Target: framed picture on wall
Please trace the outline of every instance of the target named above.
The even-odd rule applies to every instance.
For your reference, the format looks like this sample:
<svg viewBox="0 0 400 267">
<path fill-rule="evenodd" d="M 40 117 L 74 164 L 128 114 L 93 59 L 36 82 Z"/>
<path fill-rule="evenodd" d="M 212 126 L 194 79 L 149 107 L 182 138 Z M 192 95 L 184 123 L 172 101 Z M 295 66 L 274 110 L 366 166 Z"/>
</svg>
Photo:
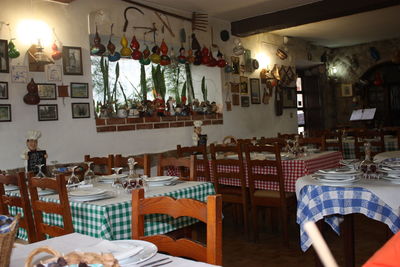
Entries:
<svg viewBox="0 0 400 267">
<path fill-rule="evenodd" d="M 83 75 L 82 56 L 82 54 L 81 47 L 80 47 L 63 46 L 63 69 L 64 75 Z"/>
<path fill-rule="evenodd" d="M 56 84 L 39 83 L 37 84 L 38 88 L 38 93 L 41 100 L 55 100 L 57 99 L 56 90 Z"/>
<path fill-rule="evenodd" d="M 234 83 L 232 82 L 230 83 L 231 87 L 231 93 L 239 93 L 240 91 L 240 84 L 238 83 Z"/>
<path fill-rule="evenodd" d="M 2 81 L 0 81 L 0 99 L 8 99 L 8 82 Z"/>
<path fill-rule="evenodd" d="M 244 95 L 248 95 L 249 94 L 248 83 L 248 77 L 242 76 L 240 76 L 240 94 Z"/>
<path fill-rule="evenodd" d="M 341 96 L 344 97 L 352 97 L 353 95 L 352 84 L 342 84 L 341 87 Z"/>
<path fill-rule="evenodd" d="M 8 48 L 8 44 L 7 40 L 0 40 L 0 73 L 9 73 L 9 65 Z"/>
<path fill-rule="evenodd" d="M 72 103 L 72 118 L 76 119 L 79 118 L 90 118 L 90 107 L 89 103 Z"/>
<path fill-rule="evenodd" d="M 11 120 L 11 105 L 9 104 L 0 104 L 0 122 L 10 122 Z"/>
<path fill-rule="evenodd" d="M 250 100 L 249 96 L 241 96 L 241 107 L 249 107 L 250 105 Z"/>
<path fill-rule="evenodd" d="M 11 66 L 11 81 L 14 83 L 27 83 L 28 79 L 28 67 L 26 66 Z"/>
<path fill-rule="evenodd" d="M 251 78 L 250 81 L 251 100 L 251 103 L 254 104 L 261 104 L 260 86 L 260 80 L 257 78 Z"/>
<path fill-rule="evenodd" d="M 58 82 L 62 81 L 62 68 L 60 65 L 50 64 L 48 65 L 46 65 L 46 67 L 47 81 L 52 82 Z"/>
<path fill-rule="evenodd" d="M 38 120 L 41 121 L 51 121 L 58 120 L 58 109 L 57 104 L 50 104 L 46 105 L 38 105 Z"/>
<path fill-rule="evenodd" d="M 240 58 L 235 56 L 233 56 L 231 57 L 232 65 L 232 69 L 233 69 L 232 73 L 235 74 L 240 74 Z"/>
<path fill-rule="evenodd" d="M 240 105 L 240 96 L 237 94 L 232 94 L 232 104 L 235 105 Z"/>
<path fill-rule="evenodd" d="M 297 98 L 296 87 L 284 87 L 283 90 L 283 97 L 282 102 L 283 104 L 283 108 L 297 108 Z"/>
<path fill-rule="evenodd" d="M 70 84 L 71 92 L 71 98 L 88 98 L 89 96 L 89 94 L 88 83 L 72 83 Z"/>
</svg>

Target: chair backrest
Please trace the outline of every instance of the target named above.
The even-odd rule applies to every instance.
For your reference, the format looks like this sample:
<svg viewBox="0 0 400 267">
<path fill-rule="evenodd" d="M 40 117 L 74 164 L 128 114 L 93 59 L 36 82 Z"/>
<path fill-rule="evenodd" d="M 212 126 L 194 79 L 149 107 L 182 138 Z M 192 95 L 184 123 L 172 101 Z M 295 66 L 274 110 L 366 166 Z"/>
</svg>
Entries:
<svg viewBox="0 0 400 267">
<path fill-rule="evenodd" d="M 29 243 L 37 242 L 36 241 L 35 227 L 29 198 L 27 186 L 24 172 L 20 172 L 16 175 L 6 175 L 0 174 L 0 214 L 6 215 L 10 215 L 9 206 L 12 206 L 21 208 L 23 213 L 23 217 L 21 217 L 19 223 L 19 227 L 24 228 L 27 232 L 28 239 Z M 20 196 L 14 195 L 6 195 L 4 185 L 13 185 L 19 187 L 19 192 Z"/>
<path fill-rule="evenodd" d="M 217 193 L 219 193 L 220 181 L 222 178 L 229 179 L 234 179 L 239 180 L 242 189 L 242 193 L 245 194 L 246 190 L 246 184 L 244 166 L 243 162 L 243 158 L 242 145 L 240 144 L 230 146 L 218 145 L 211 144 L 210 149 L 212 164 L 212 170 L 214 182 L 214 186 Z M 229 158 L 219 157 L 221 153 Z M 239 169 L 237 172 L 233 172 L 232 169 L 233 168 Z"/>
<path fill-rule="evenodd" d="M 343 151 L 342 132 L 343 131 L 326 131 L 323 137 L 324 139 L 324 145 L 326 150 L 330 150 L 329 148 L 333 148 L 332 150 L 337 150 L 341 152 Z"/>
<path fill-rule="evenodd" d="M 279 147 L 284 147 L 286 146 L 286 142 L 284 138 L 280 138 L 272 137 L 274 138 L 268 137 L 270 138 L 261 137 L 258 143 L 260 145 L 274 145 L 272 144 L 277 143 L 281 146 Z"/>
<path fill-rule="evenodd" d="M 70 207 L 67 191 L 65 177 L 62 173 L 53 178 L 46 178 L 34 177 L 34 174 L 30 172 L 28 176 L 29 189 L 31 197 L 31 202 L 36 228 L 37 236 L 38 240 L 44 240 L 46 234 L 53 237 L 69 234 L 74 232 Z M 59 203 L 51 202 L 46 202 L 39 199 L 38 189 L 50 189 L 56 191 L 59 197 Z M 44 223 L 42 212 L 57 214 L 61 216 L 63 220 L 63 227 L 59 226 L 51 225 Z"/>
<path fill-rule="evenodd" d="M 189 177 L 185 177 L 187 172 L 184 172 L 180 171 L 179 175 L 181 180 L 186 180 L 193 181 L 197 180 L 196 173 L 195 157 L 196 156 L 192 155 L 189 157 L 183 157 L 179 158 L 173 157 L 169 157 L 165 158 L 160 154 L 157 165 L 157 175 L 159 176 L 163 176 L 164 174 L 165 169 L 171 168 L 179 170 L 182 170 L 182 168 L 188 168 L 189 170 Z"/>
<path fill-rule="evenodd" d="M 253 198 L 256 189 L 255 188 L 256 181 L 270 181 L 278 183 L 279 187 L 280 199 L 280 203 L 285 202 L 285 197 L 284 180 L 280 152 L 281 150 L 279 145 L 276 143 L 273 145 L 261 145 L 259 146 L 247 145 L 244 147 L 246 160 L 249 183 L 250 197 Z M 252 153 L 271 153 L 275 155 L 275 159 L 252 159 Z M 267 168 L 267 167 L 272 169 L 266 173 L 262 173 L 258 171 L 261 168 Z"/>
<path fill-rule="evenodd" d="M 277 136 L 278 138 L 289 139 L 294 140 L 296 137 L 297 136 L 301 137 L 300 138 L 304 136 L 302 134 L 294 133 L 278 133 Z"/>
<path fill-rule="evenodd" d="M 237 139 L 233 136 L 227 136 L 223 138 L 222 144 L 231 145 L 237 144 Z"/>
<path fill-rule="evenodd" d="M 112 169 L 114 165 L 114 156 L 110 154 L 106 157 L 92 157 L 89 155 L 85 155 L 84 157 L 84 161 L 87 162 L 93 162 L 94 167 L 93 168 L 95 174 L 98 175 L 108 175 L 112 174 Z"/>
<path fill-rule="evenodd" d="M 159 251 L 168 253 L 174 256 L 186 257 L 211 264 L 222 265 L 222 199 L 220 195 L 207 196 L 207 204 L 193 199 L 180 199 L 176 200 L 173 198 L 165 196 L 148 198 L 144 199 L 144 189 L 133 190 L 132 197 L 132 239 L 141 239 L 153 243 L 157 246 Z M 207 227 L 207 237 L 206 246 L 192 240 L 184 238 L 175 240 L 170 237 L 165 235 L 144 236 L 144 217 L 149 214 L 166 214 L 175 218 L 186 216 L 194 218 L 206 223 Z"/>
<path fill-rule="evenodd" d="M 237 142 L 243 144 L 256 144 L 257 142 L 257 138 L 255 137 L 251 138 L 250 140 L 250 138 L 246 139 L 237 139 Z"/>
<path fill-rule="evenodd" d="M 151 165 L 150 158 L 148 154 L 144 154 L 143 157 L 135 156 L 128 156 L 124 157 L 120 154 L 118 154 L 114 156 L 114 167 L 128 167 L 128 159 L 133 157 L 134 159 L 137 163 L 137 165 L 143 168 L 143 174 L 149 176 L 150 178 L 151 174 Z"/>
<path fill-rule="evenodd" d="M 302 146 L 313 145 L 320 149 L 321 151 L 325 151 L 325 138 L 323 137 L 302 137 L 304 138 L 299 138 L 299 145 Z"/>
<path fill-rule="evenodd" d="M 207 148 L 205 145 L 198 146 L 182 147 L 181 145 L 177 145 L 177 156 L 180 157 L 195 155 L 196 175 L 198 177 L 204 177 L 206 181 L 210 181 L 211 180 L 210 173 L 210 168 L 208 159 Z M 202 156 L 199 160 L 198 155 Z M 203 170 L 199 170 L 199 166 L 201 169 Z"/>
<path fill-rule="evenodd" d="M 385 147 L 384 138 L 383 132 L 379 130 L 368 130 L 364 129 L 356 132 L 354 145 L 355 155 L 357 159 L 362 159 L 365 154 L 364 145 L 364 143 L 369 142 L 371 145 L 371 157 L 377 154 L 385 151 Z"/>
</svg>

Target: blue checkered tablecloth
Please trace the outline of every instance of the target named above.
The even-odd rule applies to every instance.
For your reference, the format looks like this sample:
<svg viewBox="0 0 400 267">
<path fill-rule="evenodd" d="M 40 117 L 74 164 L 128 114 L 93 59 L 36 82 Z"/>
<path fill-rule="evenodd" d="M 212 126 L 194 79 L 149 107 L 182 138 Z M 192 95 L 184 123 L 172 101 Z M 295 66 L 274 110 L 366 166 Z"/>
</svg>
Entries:
<svg viewBox="0 0 400 267">
<path fill-rule="evenodd" d="M 99 205 L 89 202 L 70 202 L 74 231 L 83 234 L 102 239 L 112 240 L 131 239 L 131 211 L 132 209 L 130 197 L 128 197 L 129 200 L 118 201 L 117 203 Z M 175 219 L 169 216 L 160 214 L 145 215 L 145 235 L 151 235 L 162 234 L 182 228 L 197 222 L 196 218 L 182 217 Z M 181 184 L 181 188 L 175 189 L 172 187 L 165 187 L 170 189 L 163 193 L 157 193 L 151 196 L 169 196 L 177 199 L 184 198 L 190 198 L 205 202 L 208 195 L 216 194 L 213 184 L 208 182 L 186 182 L 185 184 Z M 51 214 L 43 213 L 43 218 L 46 223 L 63 227 L 63 222 L 62 217 L 56 214 Z M 23 228 L 19 228 L 18 234 L 18 238 L 27 240 L 27 233 Z M 42 196 L 40 200 L 51 202 L 59 202 L 58 198 L 52 198 L 49 196 Z M 12 206 L 10 212 L 13 214 L 22 213 L 21 209 Z"/>
<path fill-rule="evenodd" d="M 316 222 L 323 219 L 331 226 L 333 230 L 339 234 L 339 225 L 342 220 L 342 215 L 356 213 L 360 213 L 370 218 L 387 224 L 393 233 L 400 231 L 400 219 L 399 214 L 390 207 L 374 194 L 368 190 L 360 187 L 341 187 L 313 185 L 307 185 L 302 188 L 297 196 L 298 205 L 297 210 L 297 222 L 300 226 L 300 236 L 301 248 L 304 252 L 313 244 L 304 230 L 304 223 L 308 221 Z"/>
</svg>

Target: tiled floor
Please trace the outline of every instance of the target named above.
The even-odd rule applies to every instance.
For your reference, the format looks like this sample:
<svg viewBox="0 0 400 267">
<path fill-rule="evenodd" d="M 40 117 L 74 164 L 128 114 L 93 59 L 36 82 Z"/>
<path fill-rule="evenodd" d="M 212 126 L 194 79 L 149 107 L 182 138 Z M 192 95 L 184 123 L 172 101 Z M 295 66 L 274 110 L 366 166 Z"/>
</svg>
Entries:
<svg viewBox="0 0 400 267">
<path fill-rule="evenodd" d="M 299 233 L 298 226 L 294 221 L 294 216 L 290 227 L 290 236 L 291 240 L 288 248 L 282 245 L 279 233 L 279 230 L 271 230 L 264 224 L 261 230 L 260 235 L 259 242 L 255 243 L 246 239 L 242 231 L 242 226 L 234 223 L 230 214 L 225 214 L 223 229 L 223 266 L 229 267 L 274 266 L 280 267 L 295 266 L 314 266 L 314 255 L 312 247 L 307 252 L 302 252 L 299 246 Z M 387 227 L 383 224 L 369 219 L 362 215 L 355 215 L 355 236 L 356 266 L 360 266 L 379 248 L 384 244 L 388 237 Z M 341 239 L 329 227 L 325 227 L 324 232 L 325 238 L 337 261 L 339 266 L 343 266 L 343 252 Z"/>
</svg>

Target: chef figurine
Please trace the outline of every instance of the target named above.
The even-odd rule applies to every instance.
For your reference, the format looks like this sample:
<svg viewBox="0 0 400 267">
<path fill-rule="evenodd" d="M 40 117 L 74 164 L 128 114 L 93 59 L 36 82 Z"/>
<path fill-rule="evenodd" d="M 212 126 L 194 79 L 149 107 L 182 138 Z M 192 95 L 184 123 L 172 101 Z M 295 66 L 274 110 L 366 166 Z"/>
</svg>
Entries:
<svg viewBox="0 0 400 267">
<path fill-rule="evenodd" d="M 193 144 L 193 145 L 197 146 L 198 145 L 198 141 L 199 141 L 202 129 L 201 130 L 202 123 L 203 125 L 202 121 L 198 120 L 194 121 L 194 131 L 192 136 Z"/>
<path fill-rule="evenodd" d="M 34 152 L 39 151 L 42 149 L 38 148 L 38 140 L 41 136 L 41 131 L 31 130 L 27 132 L 26 137 L 26 145 L 27 147 L 20 156 L 26 163 L 26 170 L 28 166 L 27 165 L 29 158 L 28 153 L 30 152 Z M 49 156 L 46 154 L 43 156 L 46 158 Z"/>
</svg>

